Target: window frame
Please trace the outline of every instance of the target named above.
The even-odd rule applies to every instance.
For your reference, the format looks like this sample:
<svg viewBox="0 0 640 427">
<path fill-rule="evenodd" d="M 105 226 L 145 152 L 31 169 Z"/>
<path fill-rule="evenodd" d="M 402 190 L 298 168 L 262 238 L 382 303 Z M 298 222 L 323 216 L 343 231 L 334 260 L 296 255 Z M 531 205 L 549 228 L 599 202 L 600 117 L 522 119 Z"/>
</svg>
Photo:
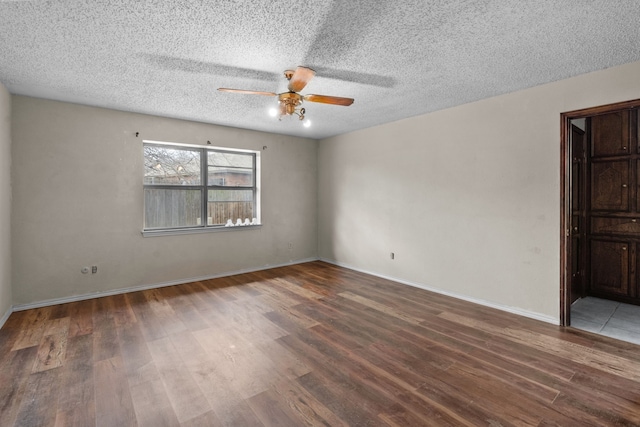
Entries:
<svg viewBox="0 0 640 427">
<path fill-rule="evenodd" d="M 143 190 L 142 235 L 145 237 L 167 235 L 200 233 L 205 232 L 228 231 L 252 229 L 258 228 L 262 226 L 260 203 L 260 151 L 231 148 L 206 145 L 207 146 L 150 140 L 143 140 L 142 148 L 143 168 Z M 200 185 L 145 184 L 145 146 L 158 146 L 178 149 L 195 150 L 200 152 Z M 173 227 L 153 228 L 145 228 L 146 202 L 145 193 L 147 189 L 196 191 L 200 191 L 200 224 Z M 254 216 L 257 220 L 257 224 L 237 226 L 227 226 L 223 224 L 208 225 L 208 206 L 210 190 L 217 190 L 232 191 L 236 190 L 247 191 L 252 191 Z M 252 173 L 253 177 L 251 186 L 232 186 L 209 184 L 209 167 L 216 164 L 209 165 L 209 152 L 216 152 L 248 155 L 252 156 Z"/>
</svg>

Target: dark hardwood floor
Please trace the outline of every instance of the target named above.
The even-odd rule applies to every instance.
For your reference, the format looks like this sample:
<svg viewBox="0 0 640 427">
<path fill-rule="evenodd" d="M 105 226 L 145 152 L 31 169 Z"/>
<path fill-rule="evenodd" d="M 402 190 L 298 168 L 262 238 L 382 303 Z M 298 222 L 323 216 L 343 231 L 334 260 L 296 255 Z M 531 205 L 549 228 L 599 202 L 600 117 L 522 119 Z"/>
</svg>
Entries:
<svg viewBox="0 0 640 427">
<path fill-rule="evenodd" d="M 0 426 L 347 426 L 640 426 L 640 347 L 585 332 L 546 324 L 323 263 L 315 262 L 283 268 L 13 313 L 0 332 Z"/>
</svg>

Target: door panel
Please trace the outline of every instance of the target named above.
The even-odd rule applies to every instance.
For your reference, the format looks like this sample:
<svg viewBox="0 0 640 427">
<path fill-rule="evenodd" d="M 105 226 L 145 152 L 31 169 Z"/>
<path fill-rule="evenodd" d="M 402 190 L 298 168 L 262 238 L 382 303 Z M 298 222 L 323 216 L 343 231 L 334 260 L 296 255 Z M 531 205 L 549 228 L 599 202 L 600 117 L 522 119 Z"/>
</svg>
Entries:
<svg viewBox="0 0 640 427">
<path fill-rule="evenodd" d="M 591 268 L 590 283 L 590 290 L 596 294 L 603 293 L 627 296 L 629 292 L 630 260 L 630 246 L 629 242 L 620 242 L 592 239 L 590 243 L 590 264 Z"/>
<path fill-rule="evenodd" d="M 591 219 L 591 232 L 595 234 L 620 235 L 632 235 L 636 237 L 640 237 L 640 218 L 623 218 L 601 217 L 592 216 Z"/>
<path fill-rule="evenodd" d="M 574 213 L 581 210 L 581 205 L 582 195 L 583 189 L 578 185 L 573 185 L 571 191 L 571 208 Z M 579 181 L 582 176 L 583 170 L 582 172 L 583 165 L 581 162 L 574 158 L 572 165 L 572 178 L 575 182 L 577 180 Z"/>
<path fill-rule="evenodd" d="M 630 173 L 629 161 L 625 160 L 619 161 L 601 161 L 592 163 L 591 172 L 591 209 L 595 211 L 629 212 L 629 196 L 630 192 L 629 185 L 629 177 Z"/>
<path fill-rule="evenodd" d="M 571 293 L 570 298 L 572 303 L 582 297 L 584 293 L 583 288 L 582 271 L 581 267 L 582 253 L 581 242 L 579 238 L 572 238 L 571 241 Z"/>
<path fill-rule="evenodd" d="M 591 118 L 592 141 L 591 148 L 592 157 L 610 156 L 617 155 L 624 155 L 630 153 L 629 140 L 629 124 L 630 110 L 623 110 L 621 111 L 595 116 Z"/>
</svg>

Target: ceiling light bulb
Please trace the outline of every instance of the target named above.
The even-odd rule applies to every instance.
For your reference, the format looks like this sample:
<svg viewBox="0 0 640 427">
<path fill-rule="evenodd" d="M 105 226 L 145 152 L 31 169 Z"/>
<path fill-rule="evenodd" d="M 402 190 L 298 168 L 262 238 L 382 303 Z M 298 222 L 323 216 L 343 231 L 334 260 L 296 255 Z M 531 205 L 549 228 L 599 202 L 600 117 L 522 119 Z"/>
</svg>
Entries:
<svg viewBox="0 0 640 427">
<path fill-rule="evenodd" d="M 308 128 L 309 127 L 311 126 L 311 121 L 309 120 L 305 120 L 303 124 L 303 126 Z"/>
<path fill-rule="evenodd" d="M 276 108 L 273 108 L 269 109 L 269 115 L 273 117 L 276 117 L 278 114 L 278 110 Z"/>
</svg>

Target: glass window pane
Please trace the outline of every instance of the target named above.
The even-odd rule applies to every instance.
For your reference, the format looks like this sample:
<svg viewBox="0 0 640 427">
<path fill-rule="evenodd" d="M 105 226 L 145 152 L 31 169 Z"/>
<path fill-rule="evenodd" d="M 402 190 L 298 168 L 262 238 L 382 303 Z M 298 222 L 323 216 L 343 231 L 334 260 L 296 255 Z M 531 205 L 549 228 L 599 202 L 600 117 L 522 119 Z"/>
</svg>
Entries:
<svg viewBox="0 0 640 427">
<path fill-rule="evenodd" d="M 228 152 L 208 151 L 208 185 L 246 187 L 251 187 L 254 183 L 253 169 L 254 165 L 254 155 L 247 153 L 232 153 Z"/>
<path fill-rule="evenodd" d="M 234 168 L 215 166 L 209 166 L 208 185 L 244 187 L 252 187 L 254 182 L 253 169 L 239 168 Z"/>
<path fill-rule="evenodd" d="M 196 149 L 164 147 L 166 146 L 144 145 L 145 170 L 144 185 L 201 185 L 201 151 Z"/>
<path fill-rule="evenodd" d="M 201 190 L 171 189 L 152 189 L 146 188 L 144 192 L 145 194 L 145 202 L 144 229 L 185 227 L 201 225 Z"/>
<path fill-rule="evenodd" d="M 217 189 L 208 191 L 207 213 L 208 212 L 208 225 L 225 225 L 230 219 L 235 225 L 238 218 L 244 223 L 247 218 L 251 222 L 255 216 L 255 208 L 254 203 L 253 190 L 231 190 Z"/>
<path fill-rule="evenodd" d="M 208 164 L 212 166 L 247 168 L 253 168 L 253 161 L 254 155 L 249 153 L 237 153 L 213 151 L 208 151 Z"/>
</svg>

